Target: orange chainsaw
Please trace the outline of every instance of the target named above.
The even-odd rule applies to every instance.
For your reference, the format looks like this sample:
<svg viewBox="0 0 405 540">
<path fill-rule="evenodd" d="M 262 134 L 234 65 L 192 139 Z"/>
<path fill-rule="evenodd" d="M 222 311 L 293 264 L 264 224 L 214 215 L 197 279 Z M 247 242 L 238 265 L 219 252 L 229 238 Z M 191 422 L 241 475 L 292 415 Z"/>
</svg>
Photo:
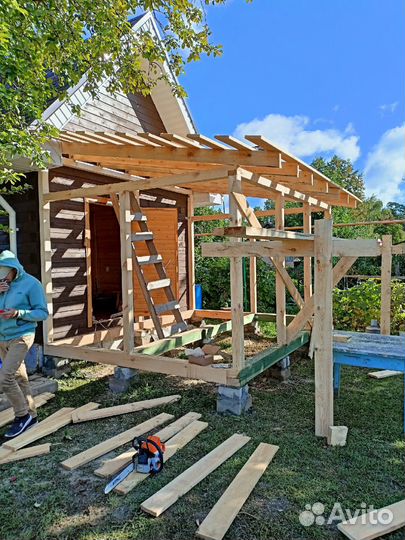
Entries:
<svg viewBox="0 0 405 540">
<path fill-rule="evenodd" d="M 158 436 L 150 436 L 146 438 L 141 437 L 134 439 L 132 444 L 136 452 L 133 456 L 132 462 L 119 473 L 105 488 L 104 493 L 107 494 L 110 492 L 134 471 L 143 474 L 158 474 L 163 469 L 164 459 L 165 445 Z"/>
</svg>

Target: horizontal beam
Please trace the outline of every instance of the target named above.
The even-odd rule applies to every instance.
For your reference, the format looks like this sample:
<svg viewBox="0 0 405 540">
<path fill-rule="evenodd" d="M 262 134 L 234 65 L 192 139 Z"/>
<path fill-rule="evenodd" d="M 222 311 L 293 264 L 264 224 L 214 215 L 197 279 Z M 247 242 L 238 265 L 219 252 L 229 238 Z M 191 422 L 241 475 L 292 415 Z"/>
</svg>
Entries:
<svg viewBox="0 0 405 540">
<path fill-rule="evenodd" d="M 49 193 L 44 196 L 44 201 L 49 202 L 79 198 L 85 198 L 113 193 L 118 193 L 124 191 L 130 191 L 147 190 L 157 188 L 162 188 L 168 186 L 174 186 L 196 182 L 201 182 L 227 178 L 230 171 L 226 169 L 222 168 L 208 171 L 188 172 L 180 175 L 171 175 L 163 177 L 146 179 L 131 182 L 127 181 L 102 185 L 86 188 L 80 188 L 69 190 L 65 190 Z"/>
<path fill-rule="evenodd" d="M 273 257 L 280 256 L 287 257 L 291 256 L 302 257 L 310 257 L 314 256 L 313 242 L 308 240 L 301 240 L 279 241 L 246 242 L 241 243 L 223 242 L 202 243 L 202 256 L 207 257 L 236 257 L 240 256 L 247 257 Z"/>
<path fill-rule="evenodd" d="M 273 229 L 267 229 L 259 227 L 253 227 L 237 226 L 235 227 L 216 228 L 213 232 L 215 236 L 226 236 L 242 238 L 288 240 L 298 240 L 314 241 L 314 235 L 293 232 L 289 231 L 281 231 Z"/>
<path fill-rule="evenodd" d="M 243 386 L 251 380 L 268 369 L 287 356 L 307 343 L 310 338 L 310 333 L 304 331 L 296 338 L 288 344 L 278 347 L 268 349 L 258 354 L 251 358 L 245 368 L 244 368 L 239 372 L 238 377 L 240 385 Z"/>
</svg>

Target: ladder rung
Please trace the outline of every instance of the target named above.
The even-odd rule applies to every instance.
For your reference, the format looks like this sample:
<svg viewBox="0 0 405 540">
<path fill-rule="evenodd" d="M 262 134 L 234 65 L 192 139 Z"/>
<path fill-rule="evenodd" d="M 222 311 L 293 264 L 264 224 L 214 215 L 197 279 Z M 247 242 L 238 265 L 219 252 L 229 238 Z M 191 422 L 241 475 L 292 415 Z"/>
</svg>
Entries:
<svg viewBox="0 0 405 540">
<path fill-rule="evenodd" d="M 183 322 L 177 324 L 172 326 L 171 329 L 171 335 L 172 335 L 187 329 L 187 323 L 183 321 Z"/>
<path fill-rule="evenodd" d="M 139 232 L 137 233 L 133 233 L 131 237 L 132 242 L 136 242 L 143 241 L 153 240 L 153 233 L 151 232 Z"/>
<path fill-rule="evenodd" d="M 139 256 L 137 257 L 137 261 L 139 265 L 148 265 L 153 264 L 162 263 L 162 256 L 160 255 L 153 255 L 149 256 Z"/>
<path fill-rule="evenodd" d="M 155 310 L 157 314 L 166 313 L 164 312 L 172 311 L 176 309 L 180 309 L 180 306 L 176 300 L 172 301 L 165 304 L 157 305 L 155 306 Z"/>
<path fill-rule="evenodd" d="M 147 290 L 149 291 L 163 288 L 171 286 L 170 285 L 170 279 L 168 278 L 164 278 L 166 279 L 162 279 L 154 281 L 147 283 Z"/>
<path fill-rule="evenodd" d="M 146 222 L 147 220 L 147 216 L 144 214 L 140 213 L 136 213 L 134 214 L 133 215 L 133 221 L 142 222 Z"/>
</svg>

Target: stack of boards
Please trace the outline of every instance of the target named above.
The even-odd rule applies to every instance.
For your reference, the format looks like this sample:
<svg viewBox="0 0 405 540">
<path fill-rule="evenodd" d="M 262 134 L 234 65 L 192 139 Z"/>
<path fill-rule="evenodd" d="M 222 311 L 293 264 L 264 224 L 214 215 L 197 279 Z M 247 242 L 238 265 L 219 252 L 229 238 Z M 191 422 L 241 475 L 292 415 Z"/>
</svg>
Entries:
<svg viewBox="0 0 405 540">
<path fill-rule="evenodd" d="M 131 428 L 97 444 L 61 462 L 62 467 L 68 470 L 74 470 L 122 446 L 130 443 L 134 438 L 146 435 L 159 428 L 155 434 L 167 445 L 164 455 L 165 463 L 209 426 L 201 420 L 201 413 L 189 412 L 176 420 L 172 414 L 161 413 Z M 18 437 L 4 443 L 0 450 L 0 464 L 45 454 L 50 452 L 50 444 L 43 444 L 26 448 L 29 444 L 48 435 L 69 424 L 96 420 L 134 412 L 175 402 L 181 399 L 179 395 L 169 396 L 101 409 L 97 403 L 90 403 L 78 408 L 63 408 Z M 278 450 L 277 446 L 264 443 L 260 443 L 196 531 L 198 537 L 208 539 L 222 539 L 269 464 Z M 142 510 L 155 517 L 159 516 L 249 442 L 251 438 L 241 434 L 234 434 L 192 465 L 169 483 L 141 504 Z M 113 477 L 129 464 L 134 456 L 135 450 L 131 448 L 105 461 L 93 472 L 99 477 L 107 479 Z M 134 471 L 114 489 L 115 493 L 126 494 L 150 476 Z M 4 416 L 2 425 L 12 420 L 12 410 Z M 43 404 L 38 396 L 37 405 Z M 171 421 L 165 428 L 160 426 Z"/>
</svg>

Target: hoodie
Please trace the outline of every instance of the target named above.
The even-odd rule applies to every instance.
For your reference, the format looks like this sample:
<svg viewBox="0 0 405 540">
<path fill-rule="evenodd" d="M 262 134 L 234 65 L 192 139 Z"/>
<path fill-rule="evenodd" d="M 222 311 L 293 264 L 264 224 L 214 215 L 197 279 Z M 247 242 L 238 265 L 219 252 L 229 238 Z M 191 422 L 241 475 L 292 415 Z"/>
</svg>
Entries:
<svg viewBox="0 0 405 540">
<path fill-rule="evenodd" d="M 22 336 L 35 334 L 37 322 L 46 320 L 49 315 L 44 290 L 42 284 L 36 278 L 25 272 L 23 267 L 15 256 L 11 251 L 5 250 L 0 253 L 0 266 L 4 266 L 16 269 L 16 277 L 11 283 L 8 291 L 0 293 L 0 310 L 15 309 L 18 311 L 17 317 L 10 319 L 4 319 L 0 317 L 0 341 L 6 341 L 18 338 Z"/>
</svg>

